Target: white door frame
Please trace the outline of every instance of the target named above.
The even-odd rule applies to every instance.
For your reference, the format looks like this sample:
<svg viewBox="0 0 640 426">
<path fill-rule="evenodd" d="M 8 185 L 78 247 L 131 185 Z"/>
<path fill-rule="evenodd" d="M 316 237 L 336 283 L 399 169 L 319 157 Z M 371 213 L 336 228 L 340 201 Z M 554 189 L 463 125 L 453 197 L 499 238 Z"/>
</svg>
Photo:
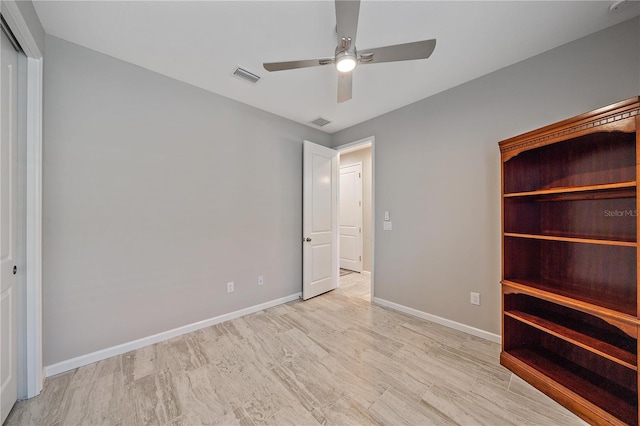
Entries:
<svg viewBox="0 0 640 426">
<path fill-rule="evenodd" d="M 375 205 L 375 136 L 371 136 L 363 139 L 341 145 L 333 148 L 340 154 L 364 148 L 371 146 L 371 213 L 372 217 L 371 236 L 371 282 L 370 301 L 374 301 L 375 277 L 375 228 L 376 230 Z"/>
<path fill-rule="evenodd" d="M 24 352 L 18 354 L 18 361 L 24 363 L 26 377 L 19 377 L 19 399 L 35 397 L 42 391 L 44 376 L 42 350 L 42 175 L 43 63 L 43 56 L 15 0 L 2 0 L 2 14 L 27 57 L 27 100 L 26 139 L 18 142 L 26 143 L 27 163 L 26 192 L 26 260 L 26 300 L 18 300 L 18 312 L 26 312 L 26 323 L 24 328 L 18 330 L 19 347 L 26 348 Z"/>
</svg>

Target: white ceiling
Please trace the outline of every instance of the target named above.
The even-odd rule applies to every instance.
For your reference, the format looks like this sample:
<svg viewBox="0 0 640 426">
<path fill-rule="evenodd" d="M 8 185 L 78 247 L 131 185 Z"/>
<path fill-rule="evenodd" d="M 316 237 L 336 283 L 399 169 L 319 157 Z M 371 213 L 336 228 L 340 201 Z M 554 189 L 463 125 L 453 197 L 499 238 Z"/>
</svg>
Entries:
<svg viewBox="0 0 640 426">
<path fill-rule="evenodd" d="M 333 66 L 269 73 L 262 68 L 263 62 L 318 58 L 332 56 L 336 45 L 334 3 L 330 1 L 235 1 L 104 1 L 50 1 L 34 2 L 37 13 L 47 33 L 270 112 L 315 127 L 308 123 L 320 116 L 332 121 L 321 129 L 332 133 L 403 106 L 618 23 L 640 14 L 640 2 L 634 1 L 616 13 L 609 13 L 610 1 L 537 1 L 533 2 L 489 1 L 362 1 L 356 45 L 361 49 L 435 38 L 438 46 L 428 60 L 364 65 L 354 71 L 353 100 L 337 104 L 337 72 Z M 232 75 L 238 64 L 263 78 L 254 86 Z"/>
</svg>

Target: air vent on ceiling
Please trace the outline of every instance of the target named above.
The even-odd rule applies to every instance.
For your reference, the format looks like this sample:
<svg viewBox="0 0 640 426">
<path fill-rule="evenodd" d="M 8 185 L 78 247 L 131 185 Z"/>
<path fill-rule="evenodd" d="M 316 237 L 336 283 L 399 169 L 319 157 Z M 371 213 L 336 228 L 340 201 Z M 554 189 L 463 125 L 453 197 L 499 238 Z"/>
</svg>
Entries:
<svg viewBox="0 0 640 426">
<path fill-rule="evenodd" d="M 240 78 L 255 84 L 256 82 L 260 80 L 261 77 L 247 70 L 240 67 L 237 67 L 233 73 L 236 77 Z"/>
<path fill-rule="evenodd" d="M 312 125 L 313 124 L 319 127 L 321 127 L 325 125 L 330 123 L 330 121 L 325 119 L 321 117 L 319 117 L 311 122 Z"/>
</svg>

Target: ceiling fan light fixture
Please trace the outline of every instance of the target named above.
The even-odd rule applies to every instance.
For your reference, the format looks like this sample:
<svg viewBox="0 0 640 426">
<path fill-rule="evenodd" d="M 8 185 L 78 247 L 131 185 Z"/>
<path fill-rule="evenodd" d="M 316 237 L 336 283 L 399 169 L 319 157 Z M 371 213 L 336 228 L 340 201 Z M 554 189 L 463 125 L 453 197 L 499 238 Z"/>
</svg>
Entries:
<svg viewBox="0 0 640 426">
<path fill-rule="evenodd" d="M 352 99 L 353 79 L 353 71 L 357 66 L 369 64 L 415 60 L 429 58 L 434 50 L 436 43 L 435 39 L 417 41 L 369 49 L 357 50 L 356 45 L 356 38 L 361 0 L 334 0 L 336 13 L 336 28 L 337 44 L 333 57 L 316 59 L 281 62 L 263 63 L 263 67 L 268 71 L 279 71 L 313 67 L 335 64 L 338 75 L 338 91 L 337 102 L 341 103 Z M 620 5 L 633 0 L 608 0 Z"/>
<path fill-rule="evenodd" d="M 357 63 L 357 58 L 355 52 L 347 51 L 342 51 L 344 52 L 339 52 L 336 56 L 335 62 L 337 70 L 344 73 L 352 71 L 356 67 Z"/>
</svg>

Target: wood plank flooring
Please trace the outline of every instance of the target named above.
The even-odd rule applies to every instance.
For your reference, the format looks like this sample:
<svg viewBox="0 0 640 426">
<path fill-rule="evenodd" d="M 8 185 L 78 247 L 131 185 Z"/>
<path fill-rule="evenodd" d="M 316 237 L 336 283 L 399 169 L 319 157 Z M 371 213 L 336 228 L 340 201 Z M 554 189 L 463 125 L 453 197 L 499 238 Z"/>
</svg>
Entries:
<svg viewBox="0 0 640 426">
<path fill-rule="evenodd" d="M 304 302 L 295 301 L 89 365 L 46 379 L 44 390 L 38 397 L 17 403 L 5 425 L 311 425 L 578 425 L 582 421 L 499 365 L 499 345 L 369 303 L 369 282 L 366 276 L 355 273 L 342 276 L 340 289 Z"/>
</svg>

